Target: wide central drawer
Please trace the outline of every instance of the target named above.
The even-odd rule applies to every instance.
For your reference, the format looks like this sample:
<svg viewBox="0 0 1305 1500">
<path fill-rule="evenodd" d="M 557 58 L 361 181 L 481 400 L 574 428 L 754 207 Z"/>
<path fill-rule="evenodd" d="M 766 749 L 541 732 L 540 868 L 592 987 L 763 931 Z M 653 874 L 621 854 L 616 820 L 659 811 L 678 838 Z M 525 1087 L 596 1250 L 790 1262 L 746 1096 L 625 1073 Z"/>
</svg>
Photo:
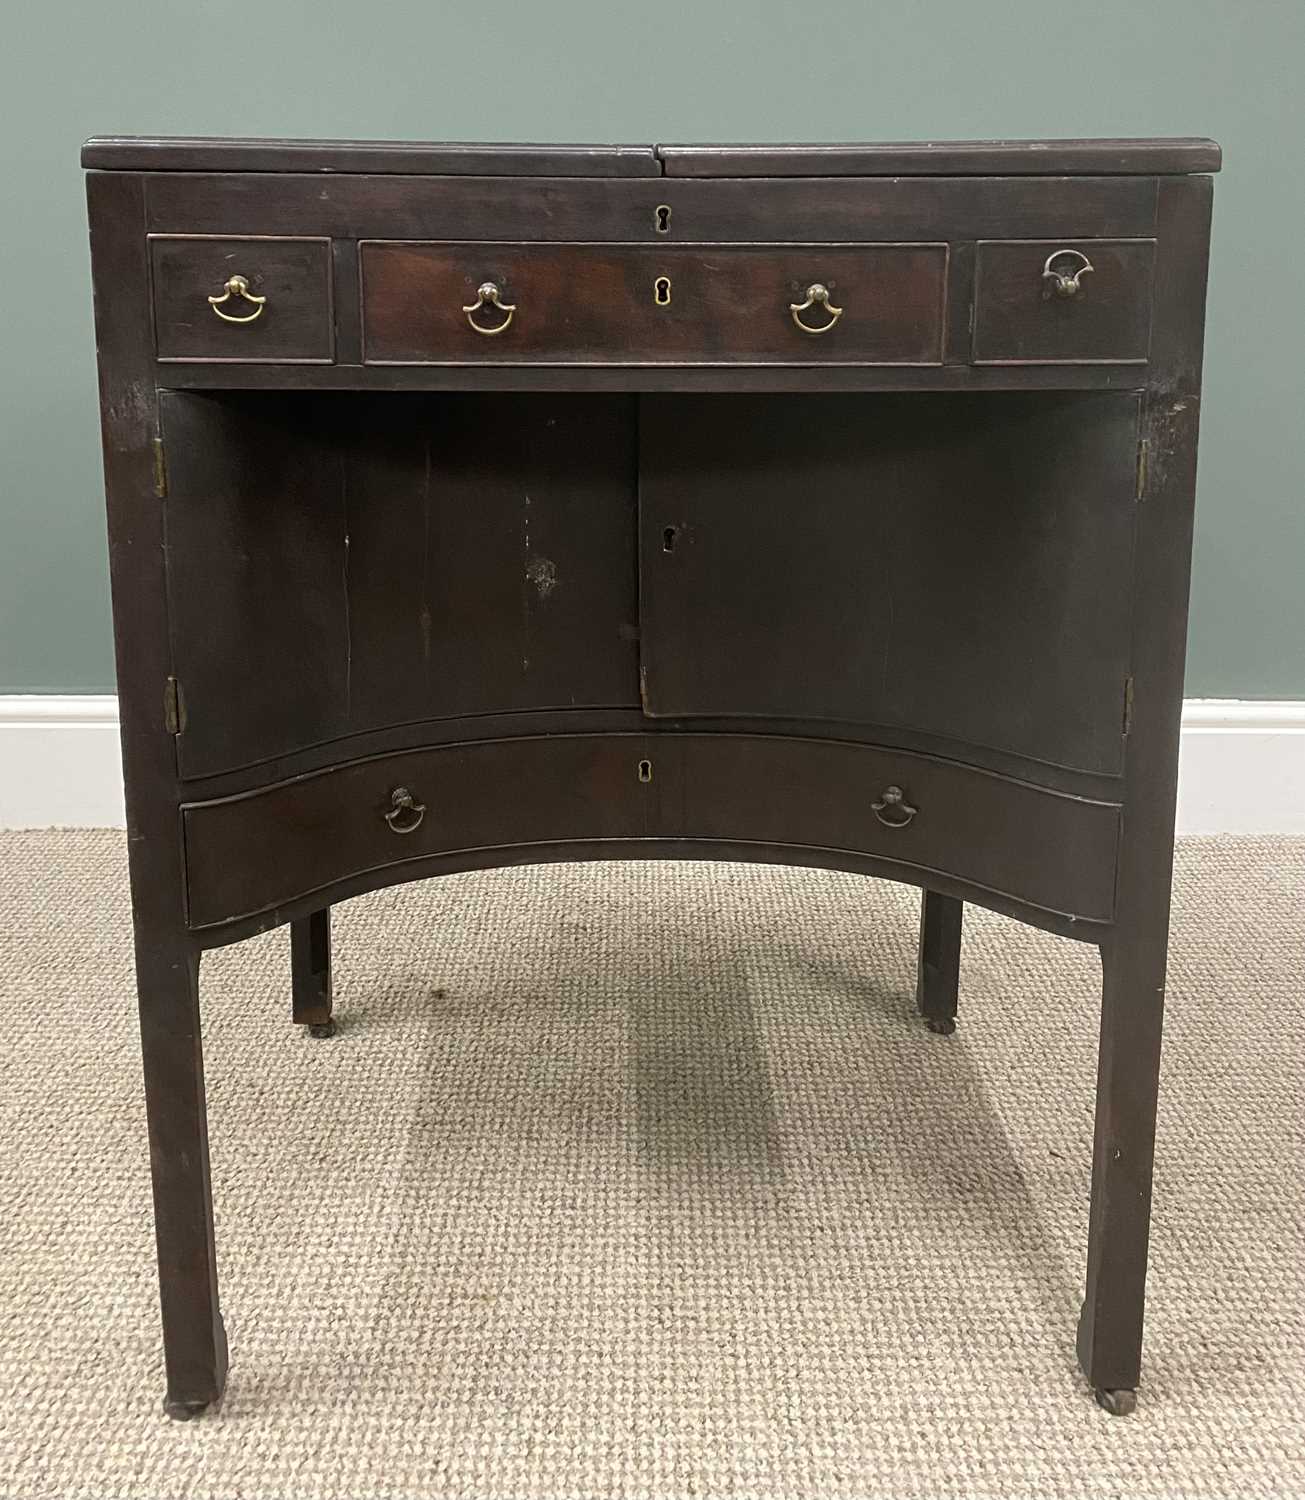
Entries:
<svg viewBox="0 0 1305 1500">
<path fill-rule="evenodd" d="M 516 363 L 619 364 L 655 363 L 932 365 L 942 362 L 948 248 L 942 243 L 628 246 L 605 244 L 366 241 L 359 244 L 364 363 L 391 365 Z"/>
<path fill-rule="evenodd" d="M 190 924 L 198 929 L 258 913 L 392 866 L 437 855 L 573 844 L 577 857 L 631 841 L 666 840 L 847 851 L 887 860 L 922 878 L 939 871 L 987 891 L 1091 920 L 1108 921 L 1113 913 L 1119 806 L 1062 794 L 932 757 L 847 742 L 749 734 L 614 733 L 534 736 L 408 751 L 347 764 L 237 796 L 183 807 Z"/>
</svg>

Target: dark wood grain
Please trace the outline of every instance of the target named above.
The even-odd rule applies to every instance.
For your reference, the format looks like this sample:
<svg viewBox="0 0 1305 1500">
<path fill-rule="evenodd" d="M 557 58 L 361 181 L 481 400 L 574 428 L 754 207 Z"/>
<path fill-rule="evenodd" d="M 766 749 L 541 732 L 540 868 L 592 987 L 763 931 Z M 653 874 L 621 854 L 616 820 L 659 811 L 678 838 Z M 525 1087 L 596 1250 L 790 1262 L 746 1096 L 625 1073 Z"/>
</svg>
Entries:
<svg viewBox="0 0 1305 1500">
<path fill-rule="evenodd" d="M 292 993 L 292 1017 L 294 1023 L 309 1026 L 315 1036 L 327 1036 L 334 1032 L 330 907 L 323 907 L 291 922 L 290 943 Z"/>
<path fill-rule="evenodd" d="M 656 148 L 668 177 L 893 176 L 963 175 L 992 176 L 1027 174 L 1043 176 L 1079 174 L 1107 176 L 1213 172 L 1221 167 L 1221 149 L 1211 139 L 1138 139 L 868 143 L 837 145 L 666 145 Z"/>
<path fill-rule="evenodd" d="M 152 236 L 150 240 L 157 356 L 161 360 L 196 360 L 216 362 L 328 363 L 333 359 L 334 327 L 332 292 L 331 241 L 321 238 L 292 239 Z M 266 299 L 261 305 L 226 289 L 230 279 L 238 276 L 248 283 L 248 294 Z M 218 316 L 218 312 L 252 320 L 233 324 Z M 217 310 L 208 300 L 212 295 L 228 298 Z"/>
<path fill-rule="evenodd" d="M 363 311 L 363 359 L 372 364 L 563 362 L 632 362 L 936 364 L 942 362 L 946 245 L 778 245 L 761 249 L 667 245 L 653 249 L 576 245 L 478 243 L 448 244 L 366 242 L 360 246 Z M 791 309 L 807 300 L 812 284 L 824 285 L 839 313 L 835 318 L 819 302 L 801 315 L 808 326 L 828 332 L 809 334 L 797 326 Z M 509 316 L 489 304 L 468 315 L 483 283 L 497 286 L 501 303 L 516 309 Z M 499 332 L 478 334 L 474 325 Z"/>
<path fill-rule="evenodd" d="M 1103 984 L 1086 1288 L 1078 1339 L 1079 1359 L 1091 1385 L 1099 1391 L 1134 1388 L 1140 1375 L 1153 1161 L 1166 971 L 1184 656 L 1194 509 L 1204 305 L 1212 184 L 1208 178 L 1164 184 L 1160 199 L 1160 234 L 1156 273 L 1156 333 L 1153 356 L 1156 385 L 1149 394 L 1144 421 L 1148 444 L 1147 482 L 1139 511 L 1137 548 L 1139 585 L 1133 622 L 1135 687 L 1131 731 L 1128 739 L 1117 926 L 1102 944 Z"/>
<path fill-rule="evenodd" d="M 963 922 L 963 902 L 940 892 L 926 889 L 922 893 L 916 988 L 917 1008 L 931 1030 L 941 1034 L 954 1032 L 958 1003 L 959 971 Z"/>
<path fill-rule="evenodd" d="M 82 167 L 140 171 L 292 172 L 584 176 L 742 177 L 872 175 L 1102 175 L 1213 172 L 1222 164 L 1219 146 L 1206 139 L 1138 140 L 1080 140 L 771 145 L 572 146 L 108 136 L 91 138 L 82 148 Z"/>
<path fill-rule="evenodd" d="M 1104 969 L 1092 1198 L 1079 1359 L 1104 1406 L 1127 1411 L 1139 1377 L 1172 850 L 1211 186 L 1218 150 L 1206 141 L 987 143 L 877 147 L 540 148 L 109 140 L 88 144 L 88 186 L 138 982 L 170 1412 L 187 1416 L 220 1398 L 227 1365 L 214 1253 L 197 978 L 200 950 L 291 922 L 293 1014 L 324 1034 L 332 1019 L 329 905 L 389 884 L 467 869 L 568 859 L 711 858 L 813 865 L 914 883 L 923 895 L 916 1002 L 936 1031 L 954 1024 L 964 901 L 1100 946 Z M 259 325 L 227 331 L 206 302 L 238 268 L 269 301 Z M 482 280 L 498 280 L 520 319 L 500 341 L 475 335 L 460 314 Z M 846 310 L 834 333 L 812 338 L 792 327 L 787 305 L 817 279 Z M 1051 305 L 1041 267 L 1058 246 L 1091 256 L 1079 296 Z M 671 277 L 670 305 L 652 299 L 655 276 Z"/>
<path fill-rule="evenodd" d="M 186 932 L 183 860 L 177 805 L 175 742 L 168 729 L 165 705 L 171 669 L 163 571 L 166 539 L 152 443 L 157 434 L 157 400 L 153 385 L 142 181 L 137 176 L 93 173 L 87 178 L 120 725 L 122 742 L 136 971 L 166 1372 L 166 1406 L 181 1417 L 221 1399 L 227 1371 L 227 1342 L 218 1297 L 198 985 L 199 951 Z"/>
<path fill-rule="evenodd" d="M 648 736 L 588 737 L 560 734 L 540 739 L 520 738 L 408 753 L 342 767 L 218 803 L 188 805 L 185 809 L 190 921 L 199 928 L 277 906 L 306 890 L 325 889 L 345 877 L 437 853 L 569 839 L 592 840 L 647 837 L 658 829 L 653 812 L 666 782 L 658 775 L 660 754 Z M 396 789 L 408 789 L 425 811 L 411 832 L 396 832 L 386 820 Z M 640 763 L 653 764 L 652 780 L 640 780 Z M 276 861 L 265 858 L 270 838 L 276 841 Z"/>
<path fill-rule="evenodd" d="M 438 853 L 575 840 L 697 837 L 877 853 L 925 872 L 941 871 L 974 886 L 1092 920 L 1108 920 L 1112 911 L 1119 808 L 1049 792 L 945 762 L 853 745 L 762 736 L 681 734 L 672 737 L 559 735 L 454 746 L 357 763 L 215 803 L 185 807 L 190 922 L 200 928 L 271 908 L 359 873 Z M 418 828 L 397 836 L 384 819 L 397 788 L 408 788 L 427 809 Z M 885 789 L 899 784 L 917 813 L 905 827 L 889 826 L 873 809 Z M 265 849 L 275 836 L 278 858 L 268 862 Z"/>
<path fill-rule="evenodd" d="M 836 363 L 772 364 L 662 362 L 636 364 L 605 358 L 586 362 L 556 363 L 541 359 L 533 362 L 394 366 L 301 366 L 294 385 L 300 390 L 393 392 L 422 391 L 589 393 L 811 393 L 817 378 L 822 393 L 863 391 L 972 392 L 1047 390 L 1096 390 L 1141 391 L 1146 377 L 1136 364 L 968 365 L 881 365 Z M 157 367 L 158 383 L 164 389 L 198 391 L 272 391 L 286 388 L 285 374 L 275 367 L 246 364 L 171 363 Z"/>
<path fill-rule="evenodd" d="M 1129 632 L 1139 402 L 1133 395 L 804 396 L 647 397 L 641 422 L 640 583 L 644 707 L 654 716 L 782 716 L 899 725 L 1099 774 L 1119 771 Z"/>
<path fill-rule="evenodd" d="M 383 888 L 469 871 L 591 861 L 698 861 L 748 863 L 826 869 L 927 888 L 979 905 L 1069 941 L 1100 945 L 1113 929 L 1113 924 L 1072 916 L 975 886 L 959 878 L 921 869 L 887 855 L 801 845 L 775 845 L 757 841 L 696 838 L 615 838 L 586 840 L 570 839 L 425 855 L 386 865 L 337 881 L 328 889 L 299 896 L 264 911 L 196 931 L 192 936 L 205 950 L 234 943 L 269 931 L 319 909 L 328 895 L 333 904 Z"/>
<path fill-rule="evenodd" d="M 1156 178 L 930 178 L 631 181 L 551 178 L 341 176 L 223 173 L 150 173 L 147 178 L 148 229 L 160 233 L 319 235 L 364 239 L 609 242 L 650 244 L 953 241 L 981 238 L 1122 238 L 1150 236 L 1155 224 Z M 674 209 L 670 234 L 657 233 L 655 209 L 662 203 Z"/>
<path fill-rule="evenodd" d="M 170 450 L 168 578 L 173 657 L 188 709 L 177 750 L 184 776 L 211 775 L 385 726 L 479 713 L 637 706 L 635 405 L 627 397 L 395 396 L 358 399 L 284 392 L 271 398 L 167 395 L 162 423 Z"/>
<path fill-rule="evenodd" d="M 1111 242 L 1087 240 L 979 242 L 974 288 L 973 357 L 977 363 L 1145 362 L 1150 343 L 1154 241 Z M 1043 274 L 1050 259 L 1052 270 L 1061 265 L 1081 268 L 1085 259 L 1091 268 L 1080 270 L 1079 291 L 1071 297 L 1058 296 Z"/>
<path fill-rule="evenodd" d="M 90 138 L 82 148 L 81 161 L 84 168 L 158 172 L 289 173 L 298 172 L 418 175 L 660 177 L 662 168 L 652 147 L 609 145 L 534 145 L 211 138 L 107 136 Z"/>
</svg>

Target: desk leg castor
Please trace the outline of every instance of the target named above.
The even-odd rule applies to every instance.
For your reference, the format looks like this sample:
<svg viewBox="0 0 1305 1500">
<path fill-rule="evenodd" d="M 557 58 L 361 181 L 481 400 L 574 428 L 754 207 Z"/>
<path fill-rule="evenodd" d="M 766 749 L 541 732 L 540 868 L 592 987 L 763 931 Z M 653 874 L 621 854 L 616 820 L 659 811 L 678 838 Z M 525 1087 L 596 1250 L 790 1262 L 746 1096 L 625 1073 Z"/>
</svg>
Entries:
<svg viewBox="0 0 1305 1500">
<path fill-rule="evenodd" d="M 164 1411 L 169 1418 L 176 1421 L 188 1421 L 203 1414 L 209 1408 L 212 1403 L 200 1401 L 189 1401 L 165 1399 L 163 1403 Z"/>
<path fill-rule="evenodd" d="M 335 1036 L 338 1030 L 338 1024 L 333 1017 L 322 1023 L 309 1023 L 308 1028 L 308 1033 L 311 1037 L 321 1039 L 328 1039 Z"/>
<path fill-rule="evenodd" d="M 1128 1388 L 1118 1389 L 1094 1388 L 1093 1393 L 1096 1403 L 1104 1410 L 1115 1416 L 1125 1416 L 1134 1412 L 1136 1405 L 1136 1391 Z"/>
<path fill-rule="evenodd" d="M 962 900 L 925 890 L 922 898 L 916 996 L 918 1009 L 931 1033 L 945 1036 L 954 1033 L 956 1025 L 963 904 Z"/>
</svg>

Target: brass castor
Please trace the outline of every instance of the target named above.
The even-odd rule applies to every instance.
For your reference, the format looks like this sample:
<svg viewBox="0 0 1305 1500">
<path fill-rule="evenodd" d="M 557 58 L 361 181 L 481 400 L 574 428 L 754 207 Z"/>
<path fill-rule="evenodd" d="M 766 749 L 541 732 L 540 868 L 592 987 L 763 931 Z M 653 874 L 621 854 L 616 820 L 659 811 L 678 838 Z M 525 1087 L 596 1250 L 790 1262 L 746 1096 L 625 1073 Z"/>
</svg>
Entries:
<svg viewBox="0 0 1305 1500">
<path fill-rule="evenodd" d="M 1132 1413 L 1136 1406 L 1136 1390 L 1130 1389 L 1093 1388 L 1093 1394 L 1096 1402 L 1102 1409 L 1115 1416 L 1125 1416 Z"/>
<path fill-rule="evenodd" d="M 314 1038 L 323 1039 L 329 1039 L 337 1034 L 338 1028 L 337 1021 L 333 1017 L 322 1023 L 310 1023 L 308 1027 L 309 1035 Z"/>
<path fill-rule="evenodd" d="M 204 1413 L 209 1407 L 211 1403 L 203 1401 L 182 1401 L 165 1398 L 163 1405 L 166 1415 L 176 1421 L 188 1421 Z"/>
<path fill-rule="evenodd" d="M 955 1033 L 957 1021 L 953 1018 L 938 1018 L 926 1017 L 926 1025 L 929 1031 L 935 1034 L 947 1036 Z"/>
</svg>

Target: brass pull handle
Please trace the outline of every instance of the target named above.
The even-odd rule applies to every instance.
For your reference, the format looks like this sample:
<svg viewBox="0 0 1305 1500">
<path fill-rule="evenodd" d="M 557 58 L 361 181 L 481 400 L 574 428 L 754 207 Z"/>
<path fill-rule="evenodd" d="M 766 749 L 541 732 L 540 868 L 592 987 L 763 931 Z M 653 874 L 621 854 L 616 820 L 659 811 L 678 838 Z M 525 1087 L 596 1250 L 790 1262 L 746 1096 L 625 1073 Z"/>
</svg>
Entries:
<svg viewBox="0 0 1305 1500">
<path fill-rule="evenodd" d="M 895 828 L 905 827 L 916 816 L 918 809 L 907 802 L 901 787 L 889 786 L 881 794 L 881 800 L 872 803 L 872 808 L 878 820 L 886 827 Z"/>
<path fill-rule="evenodd" d="M 832 329 L 842 315 L 844 309 L 831 304 L 829 290 L 822 284 L 816 283 L 807 288 L 805 301 L 788 305 L 793 320 L 797 327 L 806 334 L 817 335 L 826 333 Z M 829 321 L 819 326 L 810 326 L 802 320 L 801 314 L 817 304 L 821 305 L 828 315 Z"/>
<path fill-rule="evenodd" d="M 478 288 L 476 301 L 469 305 L 464 305 L 462 309 L 471 327 L 479 334 L 486 336 L 496 336 L 504 332 L 510 326 L 517 305 L 501 303 L 498 285 L 487 281 Z M 484 306 L 491 306 L 506 315 L 503 322 L 493 327 L 487 327 L 477 322 L 474 315 Z"/>
<path fill-rule="evenodd" d="M 244 276 L 237 274 L 230 277 L 225 284 L 224 292 L 220 295 L 209 295 L 207 300 L 215 314 L 221 319 L 230 323 L 247 324 L 257 320 L 263 312 L 268 297 L 254 295 L 249 290 L 249 283 Z M 239 316 L 223 311 L 221 305 L 234 297 L 243 300 L 255 307 L 253 312 L 243 316 Z"/>
<path fill-rule="evenodd" d="M 415 801 L 412 793 L 408 789 L 401 787 L 394 790 L 391 797 L 392 808 L 383 815 L 392 832 L 402 835 L 413 833 L 421 824 L 426 811 L 425 805 Z"/>
<path fill-rule="evenodd" d="M 1076 296 L 1081 289 L 1080 279 L 1082 275 L 1093 271 L 1094 267 L 1082 252 L 1072 249 L 1063 249 L 1053 252 L 1045 261 L 1041 278 L 1050 284 L 1055 295 L 1066 298 Z M 1053 269 L 1053 263 L 1067 260 L 1076 265 L 1073 271 Z"/>
</svg>

